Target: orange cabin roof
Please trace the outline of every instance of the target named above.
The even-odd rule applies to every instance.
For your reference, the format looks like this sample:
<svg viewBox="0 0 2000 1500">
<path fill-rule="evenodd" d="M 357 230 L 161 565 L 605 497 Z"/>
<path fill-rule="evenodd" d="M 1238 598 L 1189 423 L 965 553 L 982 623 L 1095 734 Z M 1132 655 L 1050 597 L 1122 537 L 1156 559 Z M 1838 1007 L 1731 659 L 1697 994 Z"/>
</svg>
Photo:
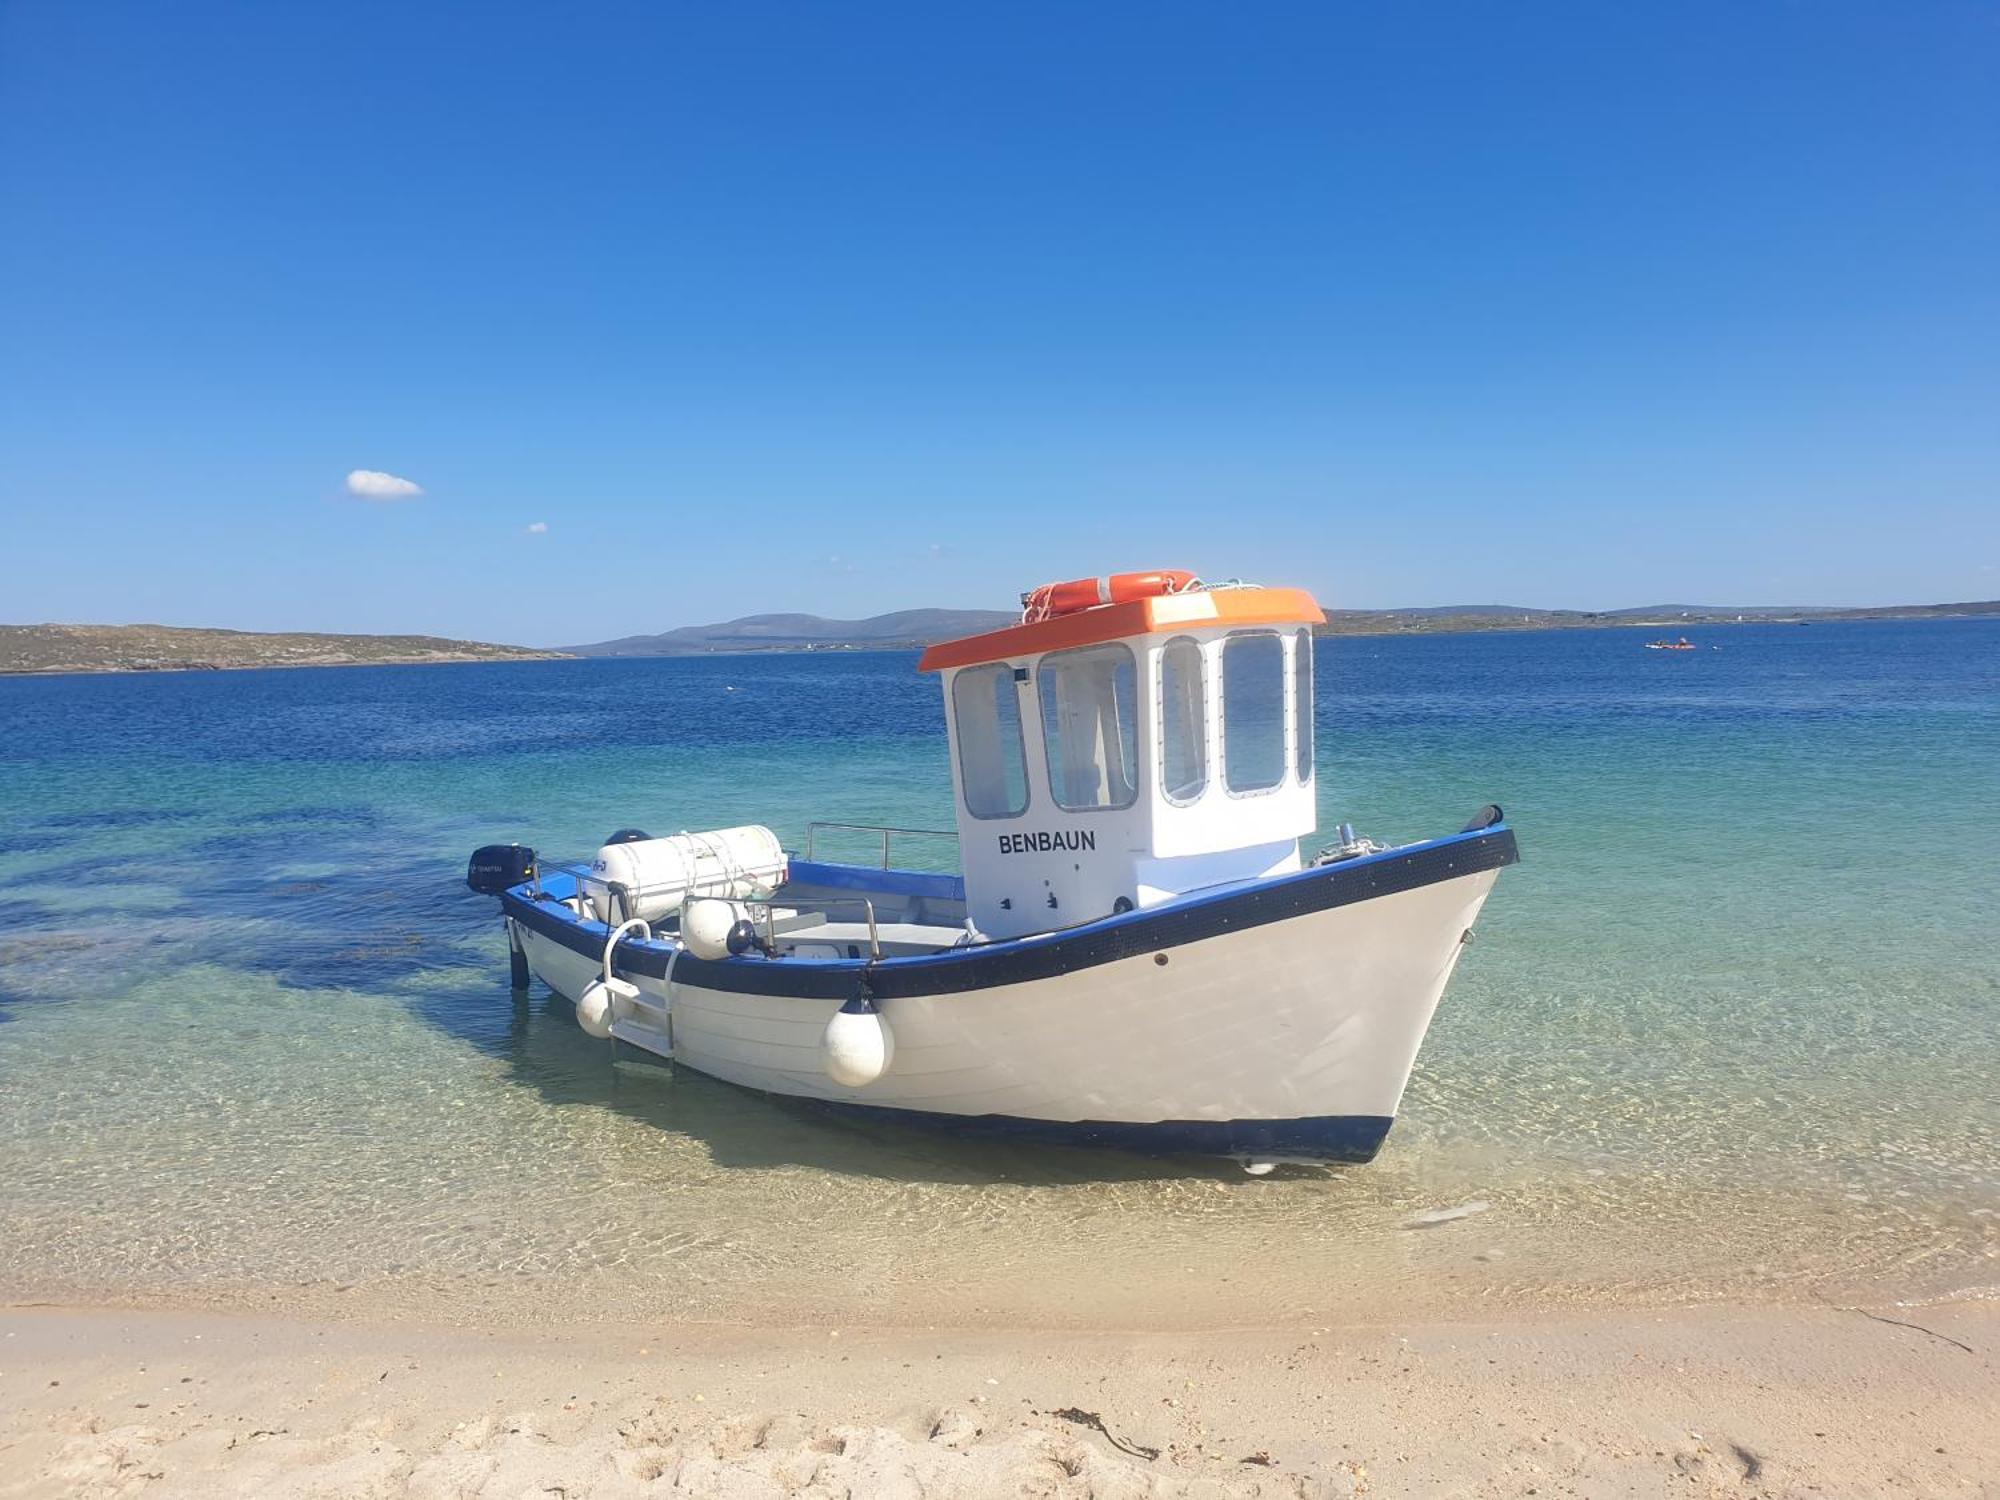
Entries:
<svg viewBox="0 0 2000 1500">
<path fill-rule="evenodd" d="M 1098 606 L 1041 621 L 932 645 L 921 657 L 918 670 L 926 672 L 967 666 L 1146 635 L 1168 633 L 1191 628 L 1324 623 L 1324 613 L 1309 593 L 1300 589 L 1259 587 L 1180 593 Z"/>
</svg>

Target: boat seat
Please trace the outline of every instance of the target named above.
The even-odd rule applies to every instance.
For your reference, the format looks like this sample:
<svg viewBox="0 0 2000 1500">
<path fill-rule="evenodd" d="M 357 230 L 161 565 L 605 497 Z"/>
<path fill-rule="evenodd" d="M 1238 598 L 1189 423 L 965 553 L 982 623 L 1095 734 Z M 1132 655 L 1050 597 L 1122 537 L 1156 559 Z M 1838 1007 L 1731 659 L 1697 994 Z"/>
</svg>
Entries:
<svg viewBox="0 0 2000 1500">
<path fill-rule="evenodd" d="M 780 936 L 823 924 L 827 919 L 826 912 L 803 909 L 791 909 L 780 907 L 773 910 L 769 930 Z M 765 924 L 760 921 L 756 924 L 760 930 L 765 930 Z"/>
<path fill-rule="evenodd" d="M 870 935 L 867 922 L 842 920 L 787 930 L 781 927 L 779 936 L 796 946 L 800 957 L 866 957 L 869 951 Z M 885 956 L 903 956 L 933 953 L 953 946 L 963 935 L 963 928 L 912 922 L 878 922 L 876 930 Z"/>
</svg>

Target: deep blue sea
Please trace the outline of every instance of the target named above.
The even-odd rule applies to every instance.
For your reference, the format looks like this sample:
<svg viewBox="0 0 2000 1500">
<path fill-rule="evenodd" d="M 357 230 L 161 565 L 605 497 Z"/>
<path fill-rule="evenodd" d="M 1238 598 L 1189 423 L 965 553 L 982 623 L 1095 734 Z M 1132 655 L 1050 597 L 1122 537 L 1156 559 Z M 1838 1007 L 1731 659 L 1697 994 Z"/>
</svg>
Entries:
<svg viewBox="0 0 2000 1500">
<path fill-rule="evenodd" d="M 613 1318 L 651 1309 L 727 1318 L 1251 1323 L 1356 1311 L 1386 1318 L 1497 1304 L 1976 1294 L 2000 1284 L 2000 1059 L 2000 621 L 1705 629 L 1694 653 L 1653 653 L 1622 629 L 1323 642 L 1317 694 L 1321 820 L 1398 842 L 1456 829 L 1487 800 L 1506 806 L 1525 859 L 1504 874 L 1428 1041 L 1402 1115 L 1377 1163 L 1248 1179 L 1225 1165 L 959 1142 L 914 1130 L 834 1120 L 695 1077 L 615 1065 L 546 994 L 514 997 L 493 906 L 460 884 L 471 846 L 509 838 L 575 856 L 624 824 L 664 831 L 761 821 L 796 842 L 810 819 L 951 826 L 938 689 L 901 653 L 0 679 L 0 1282 L 15 1296 L 260 1305 L 368 1299 L 448 1314 Z M 1473 1204 L 1479 1211 L 1435 1228 L 1404 1227 L 1425 1209 Z"/>
</svg>

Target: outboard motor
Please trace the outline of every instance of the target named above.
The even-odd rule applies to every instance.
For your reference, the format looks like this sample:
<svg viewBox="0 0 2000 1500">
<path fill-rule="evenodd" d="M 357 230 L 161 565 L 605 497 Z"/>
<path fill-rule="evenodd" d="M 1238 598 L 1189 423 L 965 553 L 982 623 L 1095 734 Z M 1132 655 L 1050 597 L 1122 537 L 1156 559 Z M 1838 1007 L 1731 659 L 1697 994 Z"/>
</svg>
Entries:
<svg viewBox="0 0 2000 1500">
<path fill-rule="evenodd" d="M 497 895 L 534 877 L 536 854 L 532 848 L 516 844 L 482 846 L 471 855 L 465 882 L 471 890 L 482 894 Z"/>
</svg>

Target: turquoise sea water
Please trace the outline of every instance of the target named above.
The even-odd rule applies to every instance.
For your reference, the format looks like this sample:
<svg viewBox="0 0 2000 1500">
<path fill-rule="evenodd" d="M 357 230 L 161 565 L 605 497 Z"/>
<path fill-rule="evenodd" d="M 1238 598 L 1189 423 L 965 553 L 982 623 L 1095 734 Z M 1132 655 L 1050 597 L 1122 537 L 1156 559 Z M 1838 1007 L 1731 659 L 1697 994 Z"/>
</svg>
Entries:
<svg viewBox="0 0 2000 1500">
<path fill-rule="evenodd" d="M 554 999 L 513 997 L 493 907 L 459 884 L 472 845 L 512 837 L 574 855 L 627 823 L 664 831 L 762 820 L 796 842 L 809 818 L 950 825 L 938 693 L 906 653 L 0 680 L 0 1289 L 16 1297 L 361 1305 L 527 1319 L 663 1313 L 802 1321 L 1258 1322 L 1578 1302 L 1986 1294 L 2000 1281 L 2000 865 L 1988 828 L 2000 798 L 2000 624 L 1933 622 L 1715 629 L 1689 654 L 1650 653 L 1626 630 L 1339 641 L 1322 645 L 1318 689 L 1321 816 L 1397 842 L 1455 829 L 1485 800 L 1502 801 L 1522 839 L 1433 1028 L 1402 1115 L 1377 1163 L 1248 1179 L 1223 1164 L 960 1142 L 919 1131 L 839 1121 L 695 1077 L 614 1066 Z M 1439 1227 L 1403 1227 L 1428 1208 L 1487 1205 Z"/>
</svg>

